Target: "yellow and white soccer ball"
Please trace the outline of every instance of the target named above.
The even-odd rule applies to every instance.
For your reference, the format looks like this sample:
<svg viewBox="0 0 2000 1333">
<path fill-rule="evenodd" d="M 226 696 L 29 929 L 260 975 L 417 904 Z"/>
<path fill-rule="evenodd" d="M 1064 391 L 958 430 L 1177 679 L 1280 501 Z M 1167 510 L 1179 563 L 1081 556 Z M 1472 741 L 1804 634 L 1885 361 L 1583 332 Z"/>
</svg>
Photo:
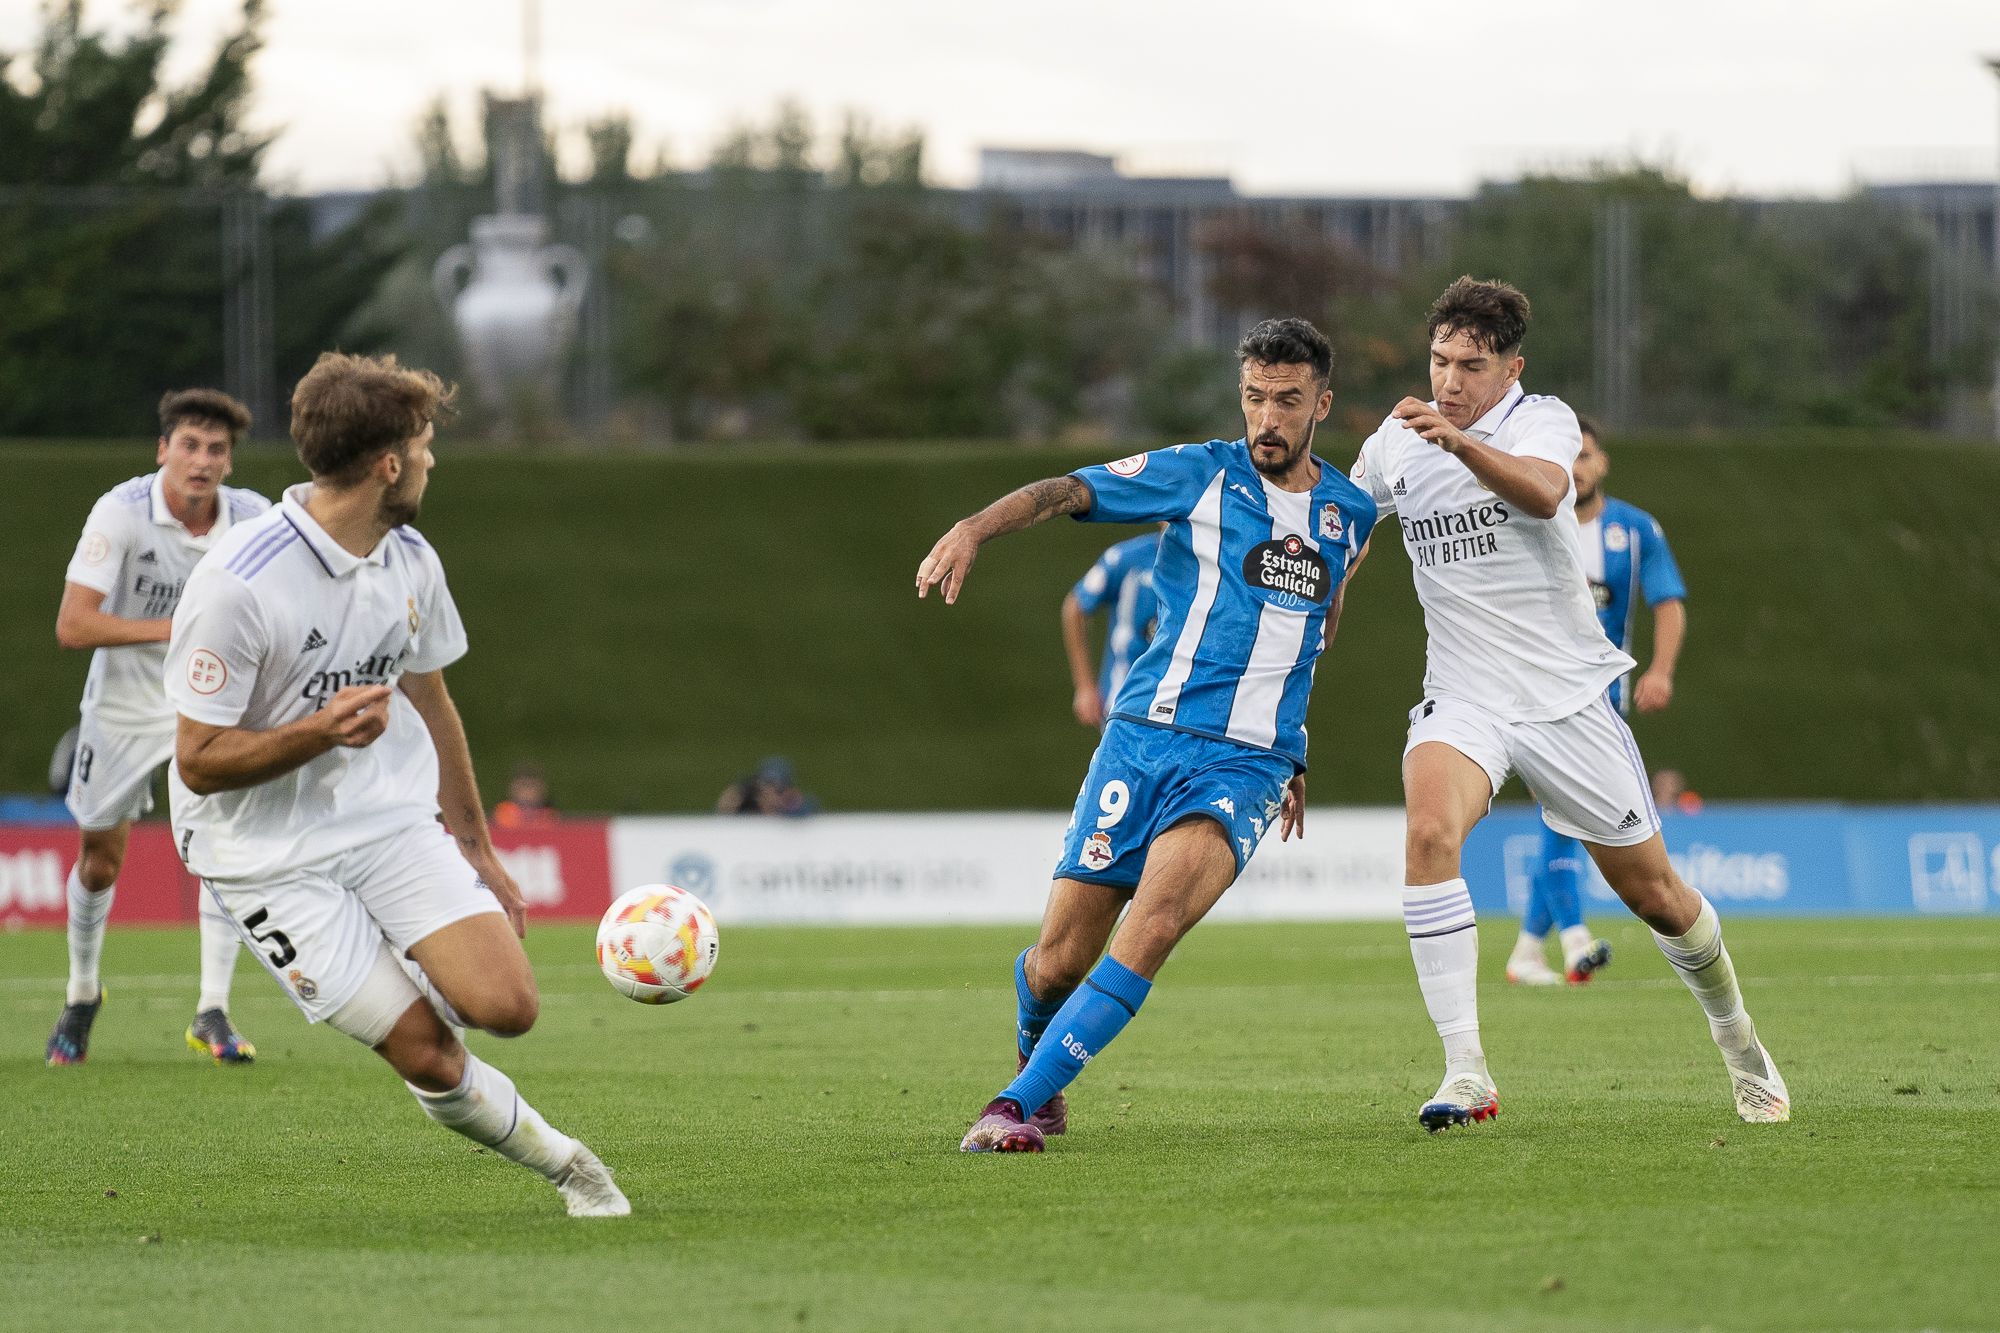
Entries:
<svg viewBox="0 0 2000 1333">
<path fill-rule="evenodd" d="M 633 888 L 616 899 L 602 918 L 595 941 L 599 966 L 613 987 L 631 999 L 648 1004 L 666 1004 L 684 999 L 704 983 L 716 963 L 719 946 L 718 930 L 708 907 L 693 895 L 673 885 L 655 884 Z"/>
</svg>

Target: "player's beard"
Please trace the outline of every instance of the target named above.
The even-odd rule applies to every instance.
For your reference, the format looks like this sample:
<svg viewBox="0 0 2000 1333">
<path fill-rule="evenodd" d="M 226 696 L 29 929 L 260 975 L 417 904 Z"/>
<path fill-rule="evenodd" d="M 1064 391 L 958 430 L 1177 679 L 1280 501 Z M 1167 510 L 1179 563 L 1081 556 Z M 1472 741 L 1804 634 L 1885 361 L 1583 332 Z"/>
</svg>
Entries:
<svg viewBox="0 0 2000 1333">
<path fill-rule="evenodd" d="M 380 503 L 379 512 L 382 520 L 389 528 L 413 523 L 421 512 L 421 494 L 412 486 L 407 484 L 384 492 Z"/>
<path fill-rule="evenodd" d="M 1257 444 L 1275 442 L 1271 434 L 1261 435 L 1251 442 L 1251 460 L 1254 466 L 1261 474 L 1274 477 L 1283 475 L 1293 469 L 1310 450 L 1316 433 L 1316 421 L 1309 420 L 1304 440 L 1295 447 L 1280 435 L 1275 437 L 1275 441 L 1286 445 L 1286 454 L 1276 466 L 1267 466 L 1258 460 L 1256 449 Z"/>
</svg>

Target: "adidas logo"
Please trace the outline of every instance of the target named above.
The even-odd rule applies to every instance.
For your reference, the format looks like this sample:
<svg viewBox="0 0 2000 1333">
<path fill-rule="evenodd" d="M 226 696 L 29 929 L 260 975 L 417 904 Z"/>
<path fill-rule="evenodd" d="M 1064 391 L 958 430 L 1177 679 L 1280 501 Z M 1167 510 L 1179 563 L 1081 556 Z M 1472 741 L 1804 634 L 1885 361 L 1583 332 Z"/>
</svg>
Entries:
<svg viewBox="0 0 2000 1333">
<path fill-rule="evenodd" d="M 147 549 L 140 554 L 137 558 L 137 563 L 145 563 L 158 564 L 158 559 L 156 553 L 151 549 Z"/>
<path fill-rule="evenodd" d="M 327 641 L 315 626 L 310 632 L 300 651 L 309 652 L 327 647 Z"/>
<path fill-rule="evenodd" d="M 1398 477 L 1394 483 L 1392 489 L 1392 494 L 1398 496 L 1406 496 L 1407 492 L 1406 483 L 1404 478 Z"/>
<path fill-rule="evenodd" d="M 1618 831 L 1624 831 L 1639 827 L 1642 821 L 1634 810 L 1629 810 L 1624 818 L 1617 826 Z"/>
</svg>

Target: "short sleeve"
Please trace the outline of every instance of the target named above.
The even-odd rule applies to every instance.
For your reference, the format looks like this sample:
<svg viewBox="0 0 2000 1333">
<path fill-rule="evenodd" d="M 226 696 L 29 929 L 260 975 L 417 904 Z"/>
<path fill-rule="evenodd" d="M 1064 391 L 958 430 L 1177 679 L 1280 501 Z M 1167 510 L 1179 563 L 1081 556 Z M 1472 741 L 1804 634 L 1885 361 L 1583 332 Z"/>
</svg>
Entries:
<svg viewBox="0 0 2000 1333">
<path fill-rule="evenodd" d="M 1574 412 L 1559 400 L 1542 399 L 1517 408 L 1515 428 L 1507 450 L 1514 456 L 1541 459 L 1558 464 L 1567 473 L 1571 471 L 1581 450 L 1581 432 Z"/>
<path fill-rule="evenodd" d="M 440 670 L 464 657 L 469 647 L 464 624 L 450 592 L 441 564 L 427 547 L 422 550 L 427 568 L 427 591 L 422 600 L 411 654 L 403 663 L 404 671 L 422 673 Z"/>
<path fill-rule="evenodd" d="M 1077 518 L 1094 522 L 1141 523 L 1185 519 L 1222 466 L 1209 445 L 1186 444 L 1134 455 L 1108 464 L 1079 469 L 1072 474 L 1084 482 L 1093 495 L 1091 509 Z"/>
<path fill-rule="evenodd" d="M 1676 599 L 1684 599 L 1687 595 L 1685 584 L 1661 527 L 1656 519 L 1646 514 L 1640 524 L 1642 531 L 1640 577 L 1642 595 L 1649 606 Z"/>
<path fill-rule="evenodd" d="M 1072 591 L 1082 611 L 1087 615 L 1097 613 L 1117 582 L 1115 567 L 1118 548 L 1114 547 L 1102 554 L 1086 573 L 1074 586 Z"/>
<path fill-rule="evenodd" d="M 121 511 L 123 507 L 107 497 L 93 507 L 65 573 L 65 580 L 109 595 L 118 585 L 128 551 L 130 527 Z"/>
<path fill-rule="evenodd" d="M 1395 504 L 1383 456 L 1385 449 L 1382 439 L 1384 427 L 1379 429 L 1364 442 L 1348 477 L 1375 502 L 1378 514 L 1394 512 Z"/>
<path fill-rule="evenodd" d="M 263 612 L 245 583 L 221 570 L 198 569 L 192 577 L 175 614 L 163 676 L 165 694 L 180 715 L 214 726 L 235 726 L 241 721 L 269 652 L 270 634 Z"/>
</svg>

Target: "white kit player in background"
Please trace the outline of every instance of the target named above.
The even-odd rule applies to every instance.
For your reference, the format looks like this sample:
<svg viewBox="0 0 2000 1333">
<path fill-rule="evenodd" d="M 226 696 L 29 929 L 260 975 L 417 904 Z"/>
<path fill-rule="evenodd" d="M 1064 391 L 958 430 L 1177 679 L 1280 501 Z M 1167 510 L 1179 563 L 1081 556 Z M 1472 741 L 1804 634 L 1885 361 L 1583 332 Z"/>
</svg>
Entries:
<svg viewBox="0 0 2000 1333">
<path fill-rule="evenodd" d="M 1497 1115 L 1497 1096 L 1480 1040 L 1476 1001 L 1477 943 L 1473 908 L 1459 864 L 1463 844 L 1510 773 L 1519 773 L 1553 831 L 1582 840 L 1616 894 L 1654 933 L 1657 943 L 1702 1006 L 1730 1074 L 1737 1112 L 1751 1123 L 1789 1119 L 1789 1094 L 1745 1009 L 1714 908 L 1670 866 L 1638 746 L 1604 691 L 1634 663 L 1603 634 L 1585 572 L 1571 473 L 1581 445 L 1576 416 L 1557 398 L 1524 394 L 1519 382 L 1529 310 L 1526 297 L 1511 285 L 1460 278 L 1433 304 L 1428 322 L 1433 403 L 1406 397 L 1363 446 L 1352 473 L 1385 513 L 1396 510 L 1427 626 L 1428 654 L 1423 700 L 1414 710 L 1403 762 L 1407 812 L 1405 919 L 1422 992 L 1446 1051 L 1445 1081 L 1418 1117 L 1432 1131 Z"/>
<path fill-rule="evenodd" d="M 324 1021 L 382 1055 L 432 1119 L 553 1181 L 572 1216 L 623 1216 L 631 1208 L 601 1161 L 584 1144 L 552 1128 L 502 1073 L 467 1050 L 456 1029 L 472 1026 L 502 1037 L 526 1033 L 538 1015 L 537 985 L 522 945 L 524 903 L 489 840 L 464 730 L 441 673 L 466 652 L 466 636 L 437 554 L 413 528 L 432 463 L 433 420 L 453 395 L 434 375 L 381 360 L 324 353 L 292 397 L 292 435 L 313 481 L 289 488 L 278 508 L 233 530 L 191 578 L 175 618 L 164 681 L 180 719 L 169 793 L 180 854 L 309 1021 Z"/>
<path fill-rule="evenodd" d="M 151 782 L 173 753 L 176 717 L 161 688 L 170 622 L 185 583 L 198 561 L 236 525 L 271 508 L 265 497 L 221 484 L 231 471 L 233 448 L 250 426 L 250 413 L 239 401 L 217 390 L 195 389 L 167 393 L 161 403 L 156 472 L 128 480 L 97 500 L 67 570 L 55 633 L 63 648 L 93 650 L 65 800 L 81 831 L 80 852 L 67 881 L 69 972 L 66 1001 L 44 1052 L 50 1065 L 82 1063 L 103 995 L 99 974 L 105 930 L 133 821 L 152 809 Z M 200 980 L 194 1020 L 185 1034 L 188 1045 L 223 1064 L 253 1061 L 255 1048 L 235 1030 L 226 1010 L 240 941 L 226 916 L 206 905 L 200 913 Z"/>
</svg>

